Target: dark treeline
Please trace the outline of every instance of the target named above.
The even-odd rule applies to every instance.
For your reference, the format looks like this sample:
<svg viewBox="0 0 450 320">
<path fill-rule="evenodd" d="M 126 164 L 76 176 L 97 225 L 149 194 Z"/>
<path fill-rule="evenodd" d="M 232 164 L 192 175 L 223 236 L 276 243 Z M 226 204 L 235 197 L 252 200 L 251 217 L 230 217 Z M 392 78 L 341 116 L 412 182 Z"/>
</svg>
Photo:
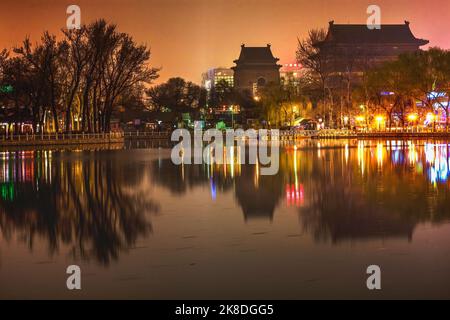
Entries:
<svg viewBox="0 0 450 320">
<path fill-rule="evenodd" d="M 252 110 L 255 106 L 255 102 L 252 96 L 239 91 L 224 80 L 219 81 L 213 89 L 208 93 L 206 88 L 200 86 L 179 77 L 171 78 L 166 82 L 152 87 L 145 91 L 148 99 L 146 106 L 150 111 L 157 112 L 171 113 L 173 117 L 179 120 L 182 118 L 182 114 L 188 114 L 195 119 L 204 119 L 211 111 L 222 108 L 223 106 L 238 105 L 247 110 Z"/>
<path fill-rule="evenodd" d="M 175 114 L 180 120 L 183 113 L 190 113 L 199 118 L 199 114 L 204 111 L 207 101 L 206 89 L 203 88 L 191 82 L 178 77 L 174 78 L 170 78 L 167 82 L 154 86 L 146 91 L 149 100 L 149 104 L 148 108 L 152 111 L 161 112 L 170 112 Z"/>
<path fill-rule="evenodd" d="M 76 30 L 62 30 L 61 40 L 52 34 L 45 32 L 38 43 L 34 44 L 27 37 L 20 46 L 15 48 L 10 52 L 3 50 L 0 54 L 0 121 L 12 124 L 10 129 L 19 134 L 21 123 L 31 122 L 35 133 L 42 132 L 110 132 L 111 117 L 124 100 L 130 100 L 130 96 L 141 100 L 145 83 L 150 83 L 158 77 L 158 70 L 147 66 L 151 51 L 144 45 L 138 45 L 129 34 L 119 32 L 116 26 L 103 20 L 99 20 Z"/>
</svg>

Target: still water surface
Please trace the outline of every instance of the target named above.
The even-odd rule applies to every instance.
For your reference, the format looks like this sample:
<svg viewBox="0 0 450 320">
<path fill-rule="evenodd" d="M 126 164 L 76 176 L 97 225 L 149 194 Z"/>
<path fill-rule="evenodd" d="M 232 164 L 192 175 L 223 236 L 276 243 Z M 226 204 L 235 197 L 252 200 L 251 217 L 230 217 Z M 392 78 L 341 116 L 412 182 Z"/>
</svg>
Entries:
<svg viewBox="0 0 450 320">
<path fill-rule="evenodd" d="M 450 298 L 450 144 L 442 141 L 351 141 L 306 141 L 283 149 L 280 159 L 280 173 L 275 176 L 261 176 L 257 166 L 235 165 L 219 166 L 197 165 L 174 166 L 170 160 L 170 150 L 133 148 L 89 151 L 13 151 L 0 153 L 0 298 L 129 298 L 152 299 L 267 299 L 342 298 Z M 382 291 L 373 293 L 366 289 L 366 267 L 374 263 L 382 268 Z M 82 291 L 67 291 L 65 268 L 73 263 L 82 268 Z"/>
</svg>

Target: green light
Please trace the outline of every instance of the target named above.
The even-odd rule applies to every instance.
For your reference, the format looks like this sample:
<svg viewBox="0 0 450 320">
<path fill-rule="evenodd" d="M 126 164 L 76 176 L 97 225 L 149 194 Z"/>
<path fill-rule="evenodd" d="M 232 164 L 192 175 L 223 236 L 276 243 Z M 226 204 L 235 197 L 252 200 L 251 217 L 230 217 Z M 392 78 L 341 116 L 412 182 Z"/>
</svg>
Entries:
<svg viewBox="0 0 450 320">
<path fill-rule="evenodd" d="M 5 201 L 13 201 L 15 197 L 14 183 L 5 183 L 0 185 L 0 190 L 1 198 Z"/>
<path fill-rule="evenodd" d="M 14 90 L 13 86 L 9 85 L 4 85 L 6 86 L 1 86 L 0 88 L 0 92 L 5 93 L 12 93 Z"/>
<path fill-rule="evenodd" d="M 1 185 L 0 190 L 1 188 L 1 196 L 3 200 L 7 200 L 7 189 L 5 185 Z"/>
</svg>

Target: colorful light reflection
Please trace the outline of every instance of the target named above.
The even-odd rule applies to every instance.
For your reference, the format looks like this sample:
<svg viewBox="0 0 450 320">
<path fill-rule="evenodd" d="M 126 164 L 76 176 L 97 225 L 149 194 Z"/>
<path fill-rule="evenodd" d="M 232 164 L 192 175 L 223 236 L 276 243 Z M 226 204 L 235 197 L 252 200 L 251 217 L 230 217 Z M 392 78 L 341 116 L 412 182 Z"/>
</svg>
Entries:
<svg viewBox="0 0 450 320">
<path fill-rule="evenodd" d="M 304 203 L 304 188 L 303 184 L 301 184 L 297 187 L 294 185 L 289 185 L 289 184 L 285 187 L 287 206 L 295 206 L 299 207 L 303 205 Z"/>
<path fill-rule="evenodd" d="M 446 144 L 425 144 L 425 152 L 427 165 L 429 166 L 428 171 L 428 176 L 431 182 L 431 183 L 435 184 L 439 182 L 447 182 L 449 178 L 450 174 L 449 168 L 450 164 L 449 153 L 450 145 Z"/>
</svg>

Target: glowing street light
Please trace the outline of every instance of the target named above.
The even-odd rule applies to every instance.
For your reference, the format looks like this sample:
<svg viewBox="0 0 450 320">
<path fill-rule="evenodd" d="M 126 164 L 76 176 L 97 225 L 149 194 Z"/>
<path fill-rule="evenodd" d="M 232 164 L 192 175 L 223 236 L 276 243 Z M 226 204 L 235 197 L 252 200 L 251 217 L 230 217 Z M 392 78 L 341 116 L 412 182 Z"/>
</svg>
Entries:
<svg viewBox="0 0 450 320">
<path fill-rule="evenodd" d="M 343 119 L 345 124 L 347 124 L 349 120 L 349 117 L 348 116 L 344 116 L 344 118 Z"/>
<path fill-rule="evenodd" d="M 430 123 L 434 122 L 436 119 L 436 115 L 430 112 L 430 113 L 427 114 L 426 117 L 427 122 Z"/>
<path fill-rule="evenodd" d="M 379 132 L 381 129 L 381 125 L 384 120 L 384 117 L 380 115 L 376 116 L 375 118 Z"/>
<path fill-rule="evenodd" d="M 365 121 L 365 117 L 363 116 L 357 116 L 356 119 L 357 122 L 364 122 Z"/>
<path fill-rule="evenodd" d="M 416 122 L 418 119 L 418 115 L 415 113 L 411 113 L 413 114 L 409 114 L 407 118 L 408 118 L 408 121 L 412 122 Z"/>
<path fill-rule="evenodd" d="M 432 124 L 433 131 L 435 131 L 435 127 L 437 118 L 437 115 L 433 114 L 435 113 L 429 112 L 426 116 L 426 123 L 431 124 Z"/>
<path fill-rule="evenodd" d="M 407 118 L 409 122 L 413 124 L 413 131 L 414 129 L 414 124 L 418 119 L 419 117 L 417 113 L 412 113 L 408 115 Z"/>
</svg>

